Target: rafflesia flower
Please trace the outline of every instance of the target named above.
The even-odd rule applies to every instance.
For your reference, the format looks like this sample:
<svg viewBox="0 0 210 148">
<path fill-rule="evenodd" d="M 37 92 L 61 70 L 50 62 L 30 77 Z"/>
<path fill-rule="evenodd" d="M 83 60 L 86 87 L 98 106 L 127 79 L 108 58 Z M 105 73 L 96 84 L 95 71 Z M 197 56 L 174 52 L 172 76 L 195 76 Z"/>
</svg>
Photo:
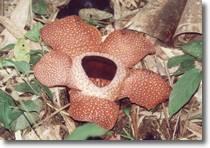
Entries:
<svg viewBox="0 0 210 148">
<path fill-rule="evenodd" d="M 132 69 L 135 64 L 147 55 L 155 52 L 155 48 L 151 41 L 142 34 L 141 33 L 129 30 L 117 30 L 110 33 L 106 39 L 102 43 L 101 35 L 99 31 L 94 27 L 85 23 L 78 16 L 70 16 L 50 23 L 41 29 L 41 37 L 46 44 L 52 48 L 50 52 L 43 56 L 41 60 L 34 66 L 34 73 L 37 79 L 42 83 L 50 87 L 57 86 L 66 86 L 69 88 L 70 100 L 69 114 L 74 119 L 80 121 L 94 122 L 105 128 L 110 129 L 114 126 L 118 116 L 119 110 L 119 106 L 116 101 L 126 97 L 128 97 L 131 102 L 148 109 L 154 108 L 158 104 L 167 100 L 171 89 L 168 83 L 163 80 L 160 75 L 157 74 L 148 70 Z"/>
</svg>

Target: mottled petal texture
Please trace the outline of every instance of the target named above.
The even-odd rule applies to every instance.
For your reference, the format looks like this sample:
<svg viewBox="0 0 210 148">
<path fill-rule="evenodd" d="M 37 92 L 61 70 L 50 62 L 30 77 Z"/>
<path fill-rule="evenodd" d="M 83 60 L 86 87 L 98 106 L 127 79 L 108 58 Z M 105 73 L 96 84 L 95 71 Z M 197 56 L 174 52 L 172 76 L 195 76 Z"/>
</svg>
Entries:
<svg viewBox="0 0 210 148">
<path fill-rule="evenodd" d="M 112 55 L 120 59 L 124 63 L 126 67 L 131 67 L 141 60 L 141 59 L 147 55 L 155 52 L 155 49 L 153 44 L 141 33 L 129 30 L 116 30 L 108 35 L 108 36 L 102 44 L 102 51 Z"/>
<path fill-rule="evenodd" d="M 70 57 L 63 53 L 55 51 L 50 51 L 50 52 L 44 55 L 39 62 L 35 65 L 34 70 L 34 74 L 37 79 L 43 84 L 50 87 L 54 86 L 63 85 L 67 85 L 67 80 L 69 75 L 70 76 L 69 72 L 70 72 L 72 62 L 71 61 Z"/>
<path fill-rule="evenodd" d="M 45 43 L 50 46 L 54 49 L 56 50 L 60 50 L 70 56 L 73 56 L 78 55 L 85 52 L 92 51 L 97 51 L 99 50 L 99 46 L 101 42 L 101 35 L 99 31 L 94 27 L 85 23 L 77 16 L 71 16 L 58 20 L 57 20 L 53 22 L 46 25 L 46 26 L 41 29 L 41 36 Z"/>
<path fill-rule="evenodd" d="M 161 78 L 161 76 L 155 73 L 148 70 L 131 70 L 130 74 L 126 80 L 125 79 L 121 93 L 121 95 L 124 97 L 129 97 L 131 102 L 135 103 L 148 109 L 154 108 L 158 104 L 167 100 L 169 96 L 171 88 L 167 82 Z"/>
<path fill-rule="evenodd" d="M 69 110 L 70 116 L 74 118 L 75 120 L 92 122 L 96 123 L 103 127 L 107 129 L 111 129 L 114 125 L 117 120 L 119 110 L 119 106 L 114 102 L 106 99 L 98 98 L 93 96 L 89 96 L 85 95 L 80 92 L 76 91 L 71 91 L 70 94 L 70 106 Z"/>
</svg>

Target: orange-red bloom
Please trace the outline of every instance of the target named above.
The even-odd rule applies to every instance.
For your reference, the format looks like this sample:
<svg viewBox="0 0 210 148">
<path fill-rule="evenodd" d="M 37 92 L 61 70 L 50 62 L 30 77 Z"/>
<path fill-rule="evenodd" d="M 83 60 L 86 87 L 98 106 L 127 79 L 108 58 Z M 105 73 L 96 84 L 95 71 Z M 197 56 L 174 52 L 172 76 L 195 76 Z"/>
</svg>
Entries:
<svg viewBox="0 0 210 148">
<path fill-rule="evenodd" d="M 150 40 L 146 38 L 140 33 L 129 30 L 117 30 L 113 32 L 102 43 L 100 33 L 96 28 L 85 23 L 76 16 L 69 16 L 46 25 L 41 31 L 41 36 L 45 43 L 54 49 L 47 54 L 35 65 L 34 70 L 35 75 L 38 80 L 45 85 L 52 87 L 53 86 L 67 86 L 70 90 L 70 106 L 69 110 L 70 116 L 76 120 L 83 121 L 94 122 L 105 128 L 110 129 L 113 127 L 117 119 L 119 110 L 119 106 L 115 101 L 125 97 L 129 97 L 131 102 L 139 105 L 148 109 L 150 109 L 162 102 L 166 101 L 169 95 L 171 89 L 168 83 L 163 80 L 161 76 L 148 70 L 134 70 L 131 67 L 144 57 L 155 52 L 154 47 Z"/>
</svg>

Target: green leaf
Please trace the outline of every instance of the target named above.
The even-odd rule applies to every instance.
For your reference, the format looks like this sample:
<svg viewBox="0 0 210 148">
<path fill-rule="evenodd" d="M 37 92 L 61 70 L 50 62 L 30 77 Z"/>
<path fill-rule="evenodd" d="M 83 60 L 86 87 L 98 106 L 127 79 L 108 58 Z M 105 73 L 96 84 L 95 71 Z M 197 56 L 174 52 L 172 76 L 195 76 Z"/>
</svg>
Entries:
<svg viewBox="0 0 210 148">
<path fill-rule="evenodd" d="M 34 79 L 34 82 L 38 84 L 47 95 L 51 100 L 53 97 L 53 95 L 49 88 L 47 86 L 43 85 L 36 79 Z"/>
<path fill-rule="evenodd" d="M 123 111 L 129 119 L 130 117 L 130 112 L 131 108 L 127 108 L 123 109 Z"/>
<path fill-rule="evenodd" d="M 0 68 L 7 67 L 15 67 L 14 62 L 12 60 L 8 59 L 0 59 Z"/>
<path fill-rule="evenodd" d="M 202 54 L 203 46 L 203 42 L 201 41 L 195 41 L 190 43 L 189 43 L 182 46 L 181 49 L 186 53 L 191 55 L 195 57 L 199 60 L 202 60 Z"/>
<path fill-rule="evenodd" d="M 93 123 L 89 123 L 85 124 L 75 129 L 72 134 L 71 134 L 65 139 L 68 140 L 85 140 L 89 137 L 95 137 L 104 135 L 108 130 L 105 129 Z"/>
<path fill-rule="evenodd" d="M 40 93 L 40 89 L 39 85 L 35 84 L 31 82 L 30 85 L 24 82 L 22 83 L 20 83 L 15 86 L 15 90 L 19 92 L 29 93 L 37 95 L 41 94 Z"/>
<path fill-rule="evenodd" d="M 38 54 L 42 55 L 43 53 L 43 51 L 39 49 L 35 49 L 30 51 L 30 55 L 34 55 Z"/>
<path fill-rule="evenodd" d="M 31 50 L 30 55 L 30 64 L 34 65 L 40 60 L 43 55 L 42 56 L 42 51 L 40 50 Z"/>
<path fill-rule="evenodd" d="M 199 70 L 194 68 L 186 72 L 175 84 L 169 98 L 169 113 L 170 117 L 174 115 L 177 112 L 190 100 L 192 96 L 198 88 L 201 80 L 202 80 L 202 74 Z"/>
<path fill-rule="evenodd" d="M 37 100 L 32 100 L 22 101 L 20 105 L 19 106 L 20 109 L 25 111 L 26 112 L 40 112 L 42 108 L 42 101 L 39 99 L 35 99 Z"/>
<path fill-rule="evenodd" d="M 25 34 L 26 37 L 31 40 L 35 42 L 39 42 L 40 40 L 40 29 L 44 26 L 39 22 L 37 23 L 34 25 L 33 25 L 32 29 Z"/>
<path fill-rule="evenodd" d="M 46 0 L 32 0 L 32 9 L 34 13 L 41 15 L 46 15 L 47 13 L 47 9 L 48 7 L 46 2 L 44 1 Z"/>
<path fill-rule="evenodd" d="M 0 89 L 0 103 L 4 102 L 2 103 L 7 102 L 8 102 L 9 105 L 15 105 L 13 98 L 5 92 L 4 91 Z"/>
<path fill-rule="evenodd" d="M 24 74 L 28 74 L 30 71 L 30 64 L 24 61 L 17 61 L 15 62 L 14 62 L 16 69 L 20 72 Z"/>
<path fill-rule="evenodd" d="M 15 131 L 27 128 L 28 127 L 32 124 L 34 124 L 38 119 L 39 121 L 39 116 L 38 112 L 40 112 L 42 108 L 42 104 L 41 100 L 37 99 L 32 101 L 33 100 L 24 101 L 17 107 L 16 107 L 12 97 L 8 95 L 8 94 L 1 90 L 0 91 L 0 121 L 3 125 L 6 128 Z"/>
<path fill-rule="evenodd" d="M 16 108 L 12 106 L 8 105 L 8 103 L 3 103 L 5 104 L 0 103 L 0 108 L 1 106 L 0 112 L 1 110 L 0 117 L 0 122 L 3 123 L 4 127 L 10 129 L 10 128 L 12 121 L 16 120 L 22 113 L 21 111 Z"/>
<path fill-rule="evenodd" d="M 25 92 L 37 95 L 38 96 L 40 96 L 41 90 L 45 92 L 49 98 L 52 98 L 53 96 L 50 90 L 48 89 L 50 88 L 48 88 L 40 83 L 40 82 L 35 79 L 33 79 L 30 83 L 30 84 L 23 82 L 25 83 L 19 83 L 19 84 L 15 86 L 15 90 L 19 92 Z"/>
<path fill-rule="evenodd" d="M 175 56 L 169 59 L 167 65 L 168 68 L 174 67 L 181 64 L 182 62 L 189 61 L 193 61 L 195 58 L 189 55 L 182 55 L 178 56 Z"/>
<path fill-rule="evenodd" d="M 29 125 L 33 125 L 37 121 L 39 120 L 39 116 L 38 113 L 34 112 L 24 112 L 24 114 L 22 114 L 15 120 L 11 123 L 11 129 L 14 131 L 25 129 L 26 128 L 31 126 Z"/>
<path fill-rule="evenodd" d="M 22 38 L 23 39 L 18 39 L 18 40 L 14 48 L 14 53 L 15 61 L 25 61 L 29 63 L 30 59 L 30 54 L 29 56 L 30 49 L 29 44 L 26 40 Z"/>
<path fill-rule="evenodd" d="M 3 123 L 4 127 L 6 128 L 10 128 L 10 123 L 14 120 L 19 116 L 20 116 L 21 112 L 15 108 L 15 104 L 13 98 L 6 93 L 4 91 L 0 90 L 0 122 Z"/>
<path fill-rule="evenodd" d="M 3 67 L 14 67 L 15 69 L 15 65 L 13 60 L 9 59 L 1 59 L 1 63 Z"/>
<path fill-rule="evenodd" d="M 177 75 L 175 76 L 182 74 L 191 69 L 195 68 L 195 61 L 193 60 L 187 60 L 181 63 L 179 68 L 178 69 L 173 75 Z"/>
<path fill-rule="evenodd" d="M 4 59 L 1 61 L 0 59 L 0 68 L 3 67 L 12 67 L 17 68 L 15 69 L 21 73 L 26 74 L 28 74 L 30 71 L 30 64 L 24 61 L 13 61 L 9 59 Z"/>
<path fill-rule="evenodd" d="M 0 49 L 0 51 L 3 50 L 9 49 L 13 49 L 15 46 L 15 44 L 9 44 L 4 47 Z"/>
<path fill-rule="evenodd" d="M 8 102 L 0 102 L 0 122 L 3 123 L 3 124 L 5 128 L 9 128 L 9 123 L 10 125 L 11 120 L 8 116 L 9 111 L 11 106 L 10 106 Z"/>
</svg>

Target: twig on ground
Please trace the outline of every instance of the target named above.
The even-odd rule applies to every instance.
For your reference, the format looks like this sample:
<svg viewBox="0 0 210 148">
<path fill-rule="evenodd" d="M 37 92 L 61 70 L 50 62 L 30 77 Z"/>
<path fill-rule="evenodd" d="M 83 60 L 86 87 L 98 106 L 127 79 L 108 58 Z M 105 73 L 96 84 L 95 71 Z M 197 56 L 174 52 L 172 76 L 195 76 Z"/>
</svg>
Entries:
<svg viewBox="0 0 210 148">
<path fill-rule="evenodd" d="M 42 124 L 46 121 L 47 121 L 57 114 L 60 113 L 60 112 L 68 107 L 69 107 L 70 103 L 67 104 L 54 112 L 49 116 L 46 118 L 42 120 L 38 123 L 33 126 L 34 127 L 36 127 Z"/>
</svg>

